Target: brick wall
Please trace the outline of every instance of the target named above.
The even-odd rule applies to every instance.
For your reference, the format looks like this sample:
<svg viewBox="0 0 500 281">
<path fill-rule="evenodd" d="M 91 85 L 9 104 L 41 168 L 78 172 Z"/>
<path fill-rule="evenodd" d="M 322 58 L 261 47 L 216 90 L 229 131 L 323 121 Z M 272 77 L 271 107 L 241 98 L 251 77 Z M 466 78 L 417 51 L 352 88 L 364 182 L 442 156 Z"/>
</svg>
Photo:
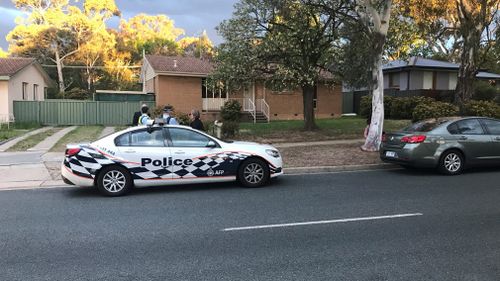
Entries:
<svg viewBox="0 0 500 281">
<path fill-rule="evenodd" d="M 156 93 L 156 101 L 157 105 L 164 105 L 169 104 L 174 106 L 176 112 L 189 113 L 193 109 L 197 109 L 201 111 L 202 107 L 201 82 L 201 78 L 197 77 L 160 76 L 157 76 L 158 81 L 158 85 Z"/>
</svg>

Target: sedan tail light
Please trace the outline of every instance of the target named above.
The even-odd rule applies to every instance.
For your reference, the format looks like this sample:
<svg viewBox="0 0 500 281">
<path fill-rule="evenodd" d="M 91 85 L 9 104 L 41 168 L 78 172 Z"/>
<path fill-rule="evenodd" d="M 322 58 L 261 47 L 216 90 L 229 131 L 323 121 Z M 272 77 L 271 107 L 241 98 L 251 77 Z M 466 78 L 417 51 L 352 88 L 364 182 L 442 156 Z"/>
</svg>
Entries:
<svg viewBox="0 0 500 281">
<path fill-rule="evenodd" d="M 79 148 L 68 148 L 70 149 L 66 149 L 65 154 L 65 155 L 69 157 L 77 154 L 82 150 Z"/>
<path fill-rule="evenodd" d="M 413 135 L 411 136 L 406 136 L 401 138 L 401 142 L 406 143 L 421 143 L 425 141 L 426 137 L 425 135 Z"/>
<path fill-rule="evenodd" d="M 387 137 L 384 131 L 382 134 L 382 142 L 386 142 L 387 141 Z"/>
</svg>

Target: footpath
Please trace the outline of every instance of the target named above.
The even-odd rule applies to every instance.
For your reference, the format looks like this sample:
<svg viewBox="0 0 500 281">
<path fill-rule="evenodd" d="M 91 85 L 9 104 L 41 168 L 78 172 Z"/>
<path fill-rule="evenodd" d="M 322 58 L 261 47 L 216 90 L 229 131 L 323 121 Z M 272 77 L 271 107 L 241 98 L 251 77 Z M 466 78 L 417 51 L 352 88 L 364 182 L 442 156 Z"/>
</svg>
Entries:
<svg viewBox="0 0 500 281">
<path fill-rule="evenodd" d="M 48 152 L 48 149 L 23 152 L 0 152 L 0 190 L 8 190 L 30 188 L 45 188 L 65 186 L 60 174 L 60 166 L 64 158 L 64 152 Z M 326 166 L 316 165 L 300 167 L 288 167 L 284 169 L 284 174 L 303 174 L 335 172 L 382 169 L 391 169 L 396 167 L 394 165 L 384 164 L 362 164 L 346 165 Z M 282 143 L 274 145 L 280 149 L 296 148 L 303 150 L 312 147 L 324 146 L 329 147 L 362 142 L 362 140 L 331 140 L 333 141 Z M 52 138 L 53 143 L 58 141 Z M 108 130 L 106 133 L 112 132 Z"/>
</svg>

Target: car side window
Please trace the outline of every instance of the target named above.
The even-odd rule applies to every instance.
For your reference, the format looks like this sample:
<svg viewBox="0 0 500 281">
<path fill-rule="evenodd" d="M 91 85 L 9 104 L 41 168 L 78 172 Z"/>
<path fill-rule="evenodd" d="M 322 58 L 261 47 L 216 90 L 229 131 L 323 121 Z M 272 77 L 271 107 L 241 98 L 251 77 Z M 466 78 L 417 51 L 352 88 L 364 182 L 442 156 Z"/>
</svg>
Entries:
<svg viewBox="0 0 500 281">
<path fill-rule="evenodd" d="M 456 126 L 455 130 L 450 130 L 451 125 L 448 128 L 449 132 L 452 134 L 476 135 L 481 135 L 485 133 L 480 123 L 477 119 L 467 119 L 465 120 L 461 120 L 454 123 Z"/>
<path fill-rule="evenodd" d="M 168 128 L 173 147 L 206 147 L 211 139 L 199 133 L 190 130 L 179 128 Z"/>
<path fill-rule="evenodd" d="M 130 144 L 130 133 L 125 133 L 115 138 L 115 145 L 118 146 L 129 146 Z"/>
<path fill-rule="evenodd" d="M 165 139 L 163 134 L 163 130 L 160 128 L 154 128 L 149 133 L 147 129 L 130 132 L 130 146 L 135 146 L 156 147 L 161 147 L 165 146 Z"/>
<path fill-rule="evenodd" d="M 498 121 L 487 119 L 483 119 L 483 121 L 486 126 L 489 133 L 493 135 L 500 135 L 500 122 Z"/>
</svg>

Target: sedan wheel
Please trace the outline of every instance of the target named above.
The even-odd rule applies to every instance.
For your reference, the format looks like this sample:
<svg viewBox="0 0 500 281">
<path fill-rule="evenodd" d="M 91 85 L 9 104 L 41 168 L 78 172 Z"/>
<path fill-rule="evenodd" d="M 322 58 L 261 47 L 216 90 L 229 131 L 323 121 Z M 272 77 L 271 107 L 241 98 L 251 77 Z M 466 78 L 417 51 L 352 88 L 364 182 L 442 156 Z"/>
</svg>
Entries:
<svg viewBox="0 0 500 281">
<path fill-rule="evenodd" d="M 451 175 L 459 174 L 462 172 L 464 164 L 464 160 L 462 155 L 458 152 L 454 151 L 449 151 L 444 154 L 441 159 L 440 164 L 440 169 L 443 173 Z"/>
<path fill-rule="evenodd" d="M 269 179 L 269 169 L 266 163 L 259 159 L 249 159 L 244 162 L 241 166 L 239 170 L 239 179 L 241 183 L 247 187 L 258 187 L 264 185 Z"/>
<path fill-rule="evenodd" d="M 121 167 L 117 166 L 112 166 L 108 167 L 105 167 L 99 174 L 97 181 L 97 186 L 100 192 L 108 196 L 119 196 L 123 195 L 128 192 L 131 187 L 132 183 L 131 177 L 127 170 Z"/>
</svg>

